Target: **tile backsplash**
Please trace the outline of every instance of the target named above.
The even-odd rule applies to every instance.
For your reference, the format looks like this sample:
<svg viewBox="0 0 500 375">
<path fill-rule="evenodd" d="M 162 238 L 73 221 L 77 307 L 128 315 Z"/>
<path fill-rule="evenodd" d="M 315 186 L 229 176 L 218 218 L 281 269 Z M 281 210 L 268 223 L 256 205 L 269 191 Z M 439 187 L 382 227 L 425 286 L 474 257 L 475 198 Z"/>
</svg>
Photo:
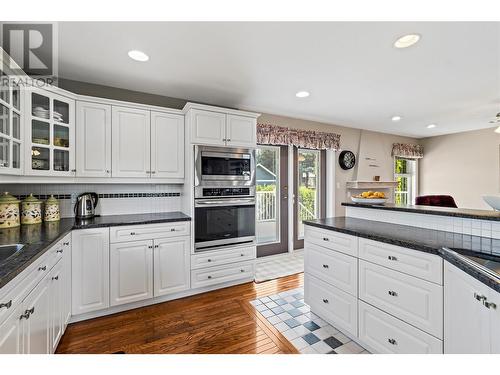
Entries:
<svg viewBox="0 0 500 375">
<path fill-rule="evenodd" d="M 73 208 L 78 195 L 85 192 L 94 192 L 98 194 L 99 200 L 96 211 L 98 215 L 132 214 L 177 211 L 181 211 L 181 200 L 182 186 L 163 184 L 154 185 L 120 184 L 112 184 L 106 185 L 100 184 L 0 184 L 0 191 L 7 191 L 17 197 L 22 199 L 31 193 L 43 201 L 53 194 L 59 200 L 61 217 L 70 217 L 74 216 Z"/>
</svg>

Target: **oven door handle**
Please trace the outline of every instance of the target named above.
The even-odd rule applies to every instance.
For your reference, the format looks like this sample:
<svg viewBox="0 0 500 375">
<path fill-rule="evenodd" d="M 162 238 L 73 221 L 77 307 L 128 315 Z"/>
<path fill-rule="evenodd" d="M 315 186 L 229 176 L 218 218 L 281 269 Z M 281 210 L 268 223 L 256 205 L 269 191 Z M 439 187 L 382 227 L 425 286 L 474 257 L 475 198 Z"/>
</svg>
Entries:
<svg viewBox="0 0 500 375">
<path fill-rule="evenodd" d="M 247 199 L 239 199 L 223 200 L 225 201 L 219 200 L 196 200 L 195 203 L 195 207 L 206 206 L 216 207 L 220 206 L 249 205 L 255 205 L 255 199 L 253 198 L 249 198 Z"/>
</svg>

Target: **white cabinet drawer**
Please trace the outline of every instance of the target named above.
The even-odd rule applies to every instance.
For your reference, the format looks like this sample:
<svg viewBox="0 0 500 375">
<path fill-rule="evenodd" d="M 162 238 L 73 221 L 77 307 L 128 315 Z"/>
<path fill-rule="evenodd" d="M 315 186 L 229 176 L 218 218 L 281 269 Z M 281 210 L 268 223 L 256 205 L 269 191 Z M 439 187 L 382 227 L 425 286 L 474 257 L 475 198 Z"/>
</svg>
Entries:
<svg viewBox="0 0 500 375">
<path fill-rule="evenodd" d="M 222 266 L 212 267 L 194 270 L 191 271 L 191 286 L 193 289 L 203 287 L 244 279 L 249 279 L 254 277 L 254 261 L 250 261 L 248 262 L 236 263 Z"/>
<path fill-rule="evenodd" d="M 358 301 L 357 298 L 306 273 L 305 275 L 304 288 L 305 302 L 311 307 L 311 311 L 335 326 L 354 336 L 357 336 L 358 327 L 357 314 Z"/>
<path fill-rule="evenodd" d="M 205 252 L 195 255 L 191 255 L 191 269 L 197 269 L 221 265 L 238 262 L 252 260 L 256 258 L 256 246 L 250 246 L 246 247 L 235 248 L 224 250 L 218 250 L 209 252 Z"/>
<path fill-rule="evenodd" d="M 380 310 L 359 300 L 359 337 L 360 341 L 375 353 L 402 354 L 443 354 L 443 342 L 440 340 Z"/>
<path fill-rule="evenodd" d="M 144 225 L 122 226 L 110 227 L 110 243 L 125 242 L 143 240 L 189 235 L 190 231 L 189 221 L 185 221 L 181 222 L 176 222 Z"/>
<path fill-rule="evenodd" d="M 329 230 L 324 230 L 316 227 L 306 226 L 305 229 L 305 239 L 306 243 L 311 243 L 341 252 L 356 257 L 358 256 L 358 238 L 356 237 Z"/>
<path fill-rule="evenodd" d="M 306 243 L 305 248 L 305 272 L 310 274 L 354 296 L 357 296 L 358 282 L 358 262 L 357 258 L 324 248 L 311 243 Z"/>
<path fill-rule="evenodd" d="M 371 240 L 359 238 L 359 258 L 417 277 L 442 285 L 443 281 L 442 271 L 443 267 L 443 261 L 439 256 L 397 246 Z"/>
<path fill-rule="evenodd" d="M 433 283 L 382 267 L 359 259 L 359 299 L 364 301 L 396 317 L 441 339 L 443 335 L 443 291 L 442 287 Z"/>
</svg>

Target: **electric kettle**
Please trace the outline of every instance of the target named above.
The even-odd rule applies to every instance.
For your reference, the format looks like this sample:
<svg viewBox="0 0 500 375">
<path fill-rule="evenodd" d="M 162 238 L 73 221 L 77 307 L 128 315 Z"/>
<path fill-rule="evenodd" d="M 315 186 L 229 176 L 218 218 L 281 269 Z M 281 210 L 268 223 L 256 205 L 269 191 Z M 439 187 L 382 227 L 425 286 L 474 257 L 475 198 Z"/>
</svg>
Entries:
<svg viewBox="0 0 500 375">
<path fill-rule="evenodd" d="M 90 218 L 95 216 L 95 209 L 97 205 L 98 201 L 98 195 L 95 193 L 81 193 L 77 198 L 74 208 L 75 216 L 80 219 L 86 218 Z"/>
</svg>

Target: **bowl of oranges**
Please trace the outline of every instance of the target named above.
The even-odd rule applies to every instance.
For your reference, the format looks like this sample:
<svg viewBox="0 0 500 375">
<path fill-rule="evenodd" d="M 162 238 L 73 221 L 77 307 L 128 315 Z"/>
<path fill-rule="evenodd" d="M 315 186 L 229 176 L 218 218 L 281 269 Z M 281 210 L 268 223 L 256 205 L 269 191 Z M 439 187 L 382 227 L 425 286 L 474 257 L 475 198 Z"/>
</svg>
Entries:
<svg viewBox="0 0 500 375">
<path fill-rule="evenodd" d="M 374 204 L 384 204 L 387 200 L 387 199 L 384 193 L 379 191 L 365 191 L 358 195 L 355 195 L 351 196 L 351 200 L 355 203 Z"/>
</svg>

